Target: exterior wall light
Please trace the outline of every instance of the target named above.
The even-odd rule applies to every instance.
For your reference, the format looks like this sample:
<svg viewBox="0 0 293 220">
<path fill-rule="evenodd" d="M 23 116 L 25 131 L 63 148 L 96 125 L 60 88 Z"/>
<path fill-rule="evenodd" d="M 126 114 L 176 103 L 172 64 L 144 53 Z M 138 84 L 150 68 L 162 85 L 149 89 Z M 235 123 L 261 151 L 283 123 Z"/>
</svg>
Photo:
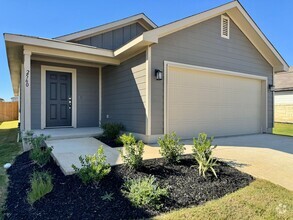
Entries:
<svg viewBox="0 0 293 220">
<path fill-rule="evenodd" d="M 276 91 L 275 90 L 275 86 L 273 84 L 269 84 L 268 87 L 268 89 L 272 92 Z"/>
<path fill-rule="evenodd" d="M 156 80 L 162 80 L 162 71 L 158 69 L 155 69 L 155 74 Z"/>
</svg>

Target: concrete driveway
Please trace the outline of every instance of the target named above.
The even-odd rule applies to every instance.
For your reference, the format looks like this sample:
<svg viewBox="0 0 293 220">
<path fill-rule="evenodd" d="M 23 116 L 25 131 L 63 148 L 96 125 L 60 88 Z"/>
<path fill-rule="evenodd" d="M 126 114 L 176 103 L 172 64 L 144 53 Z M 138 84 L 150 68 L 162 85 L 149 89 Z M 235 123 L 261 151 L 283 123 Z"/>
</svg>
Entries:
<svg viewBox="0 0 293 220">
<path fill-rule="evenodd" d="M 265 179 L 293 191 L 293 137 L 265 134 L 261 134 L 257 135 L 251 135 L 232 137 L 220 138 L 214 139 L 214 143 L 219 146 L 215 149 L 214 156 L 226 161 L 238 169 L 255 177 Z M 188 151 L 191 147 L 192 141 L 185 141 Z"/>
</svg>

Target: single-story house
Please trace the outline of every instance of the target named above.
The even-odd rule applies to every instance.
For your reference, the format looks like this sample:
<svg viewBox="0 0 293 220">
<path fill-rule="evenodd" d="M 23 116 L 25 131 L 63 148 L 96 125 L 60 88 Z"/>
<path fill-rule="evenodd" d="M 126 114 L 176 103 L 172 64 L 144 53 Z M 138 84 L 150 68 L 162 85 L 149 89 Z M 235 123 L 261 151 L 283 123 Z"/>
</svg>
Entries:
<svg viewBox="0 0 293 220">
<path fill-rule="evenodd" d="M 20 115 L 21 131 L 34 130 L 33 129 L 97 127 L 106 122 L 121 122 L 128 130 L 149 144 L 164 134 L 174 131 L 184 139 L 192 138 L 200 132 L 205 132 L 212 136 L 228 136 L 271 132 L 274 124 L 273 77 L 275 73 L 289 70 L 289 66 L 237 0 L 212 9 L 159 27 L 144 14 L 140 14 L 100 26 L 51 39 L 13 34 L 4 34 L 11 77 L 15 96 L 20 96 L 21 111 Z"/>
<path fill-rule="evenodd" d="M 288 123 L 293 123 L 293 67 L 290 67 L 288 72 L 284 72 L 275 74 L 274 80 L 275 88 L 274 105 L 275 103 L 275 122 Z"/>
</svg>

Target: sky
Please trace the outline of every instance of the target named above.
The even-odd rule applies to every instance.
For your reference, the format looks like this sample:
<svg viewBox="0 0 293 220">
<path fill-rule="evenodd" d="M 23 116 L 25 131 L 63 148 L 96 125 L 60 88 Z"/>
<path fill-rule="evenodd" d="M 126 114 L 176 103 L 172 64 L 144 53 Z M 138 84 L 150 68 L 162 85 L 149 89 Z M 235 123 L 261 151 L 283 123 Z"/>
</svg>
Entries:
<svg viewBox="0 0 293 220">
<path fill-rule="evenodd" d="M 43 0 L 0 0 L 0 97 L 8 101 L 13 95 L 3 33 L 9 33 L 20 34 L 50 38 L 97 26 L 109 22 L 143 12 L 153 21 L 159 26 L 218 6 L 228 2 L 230 0 L 127 0 Z M 293 65 L 293 0 L 239 0 L 263 32 L 284 58 L 289 65 Z"/>
</svg>

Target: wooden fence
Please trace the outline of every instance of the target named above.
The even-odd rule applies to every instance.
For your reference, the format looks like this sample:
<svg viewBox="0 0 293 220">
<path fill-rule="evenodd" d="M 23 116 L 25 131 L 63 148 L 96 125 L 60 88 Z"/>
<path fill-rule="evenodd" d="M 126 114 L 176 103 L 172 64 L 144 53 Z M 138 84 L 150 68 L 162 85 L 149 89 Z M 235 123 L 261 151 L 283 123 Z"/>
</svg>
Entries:
<svg viewBox="0 0 293 220">
<path fill-rule="evenodd" d="M 0 122 L 6 121 L 17 120 L 18 118 L 19 111 L 18 110 L 18 102 L 0 102 Z"/>
<path fill-rule="evenodd" d="M 275 105 L 275 122 L 288 123 L 293 123 L 293 105 Z"/>
</svg>

